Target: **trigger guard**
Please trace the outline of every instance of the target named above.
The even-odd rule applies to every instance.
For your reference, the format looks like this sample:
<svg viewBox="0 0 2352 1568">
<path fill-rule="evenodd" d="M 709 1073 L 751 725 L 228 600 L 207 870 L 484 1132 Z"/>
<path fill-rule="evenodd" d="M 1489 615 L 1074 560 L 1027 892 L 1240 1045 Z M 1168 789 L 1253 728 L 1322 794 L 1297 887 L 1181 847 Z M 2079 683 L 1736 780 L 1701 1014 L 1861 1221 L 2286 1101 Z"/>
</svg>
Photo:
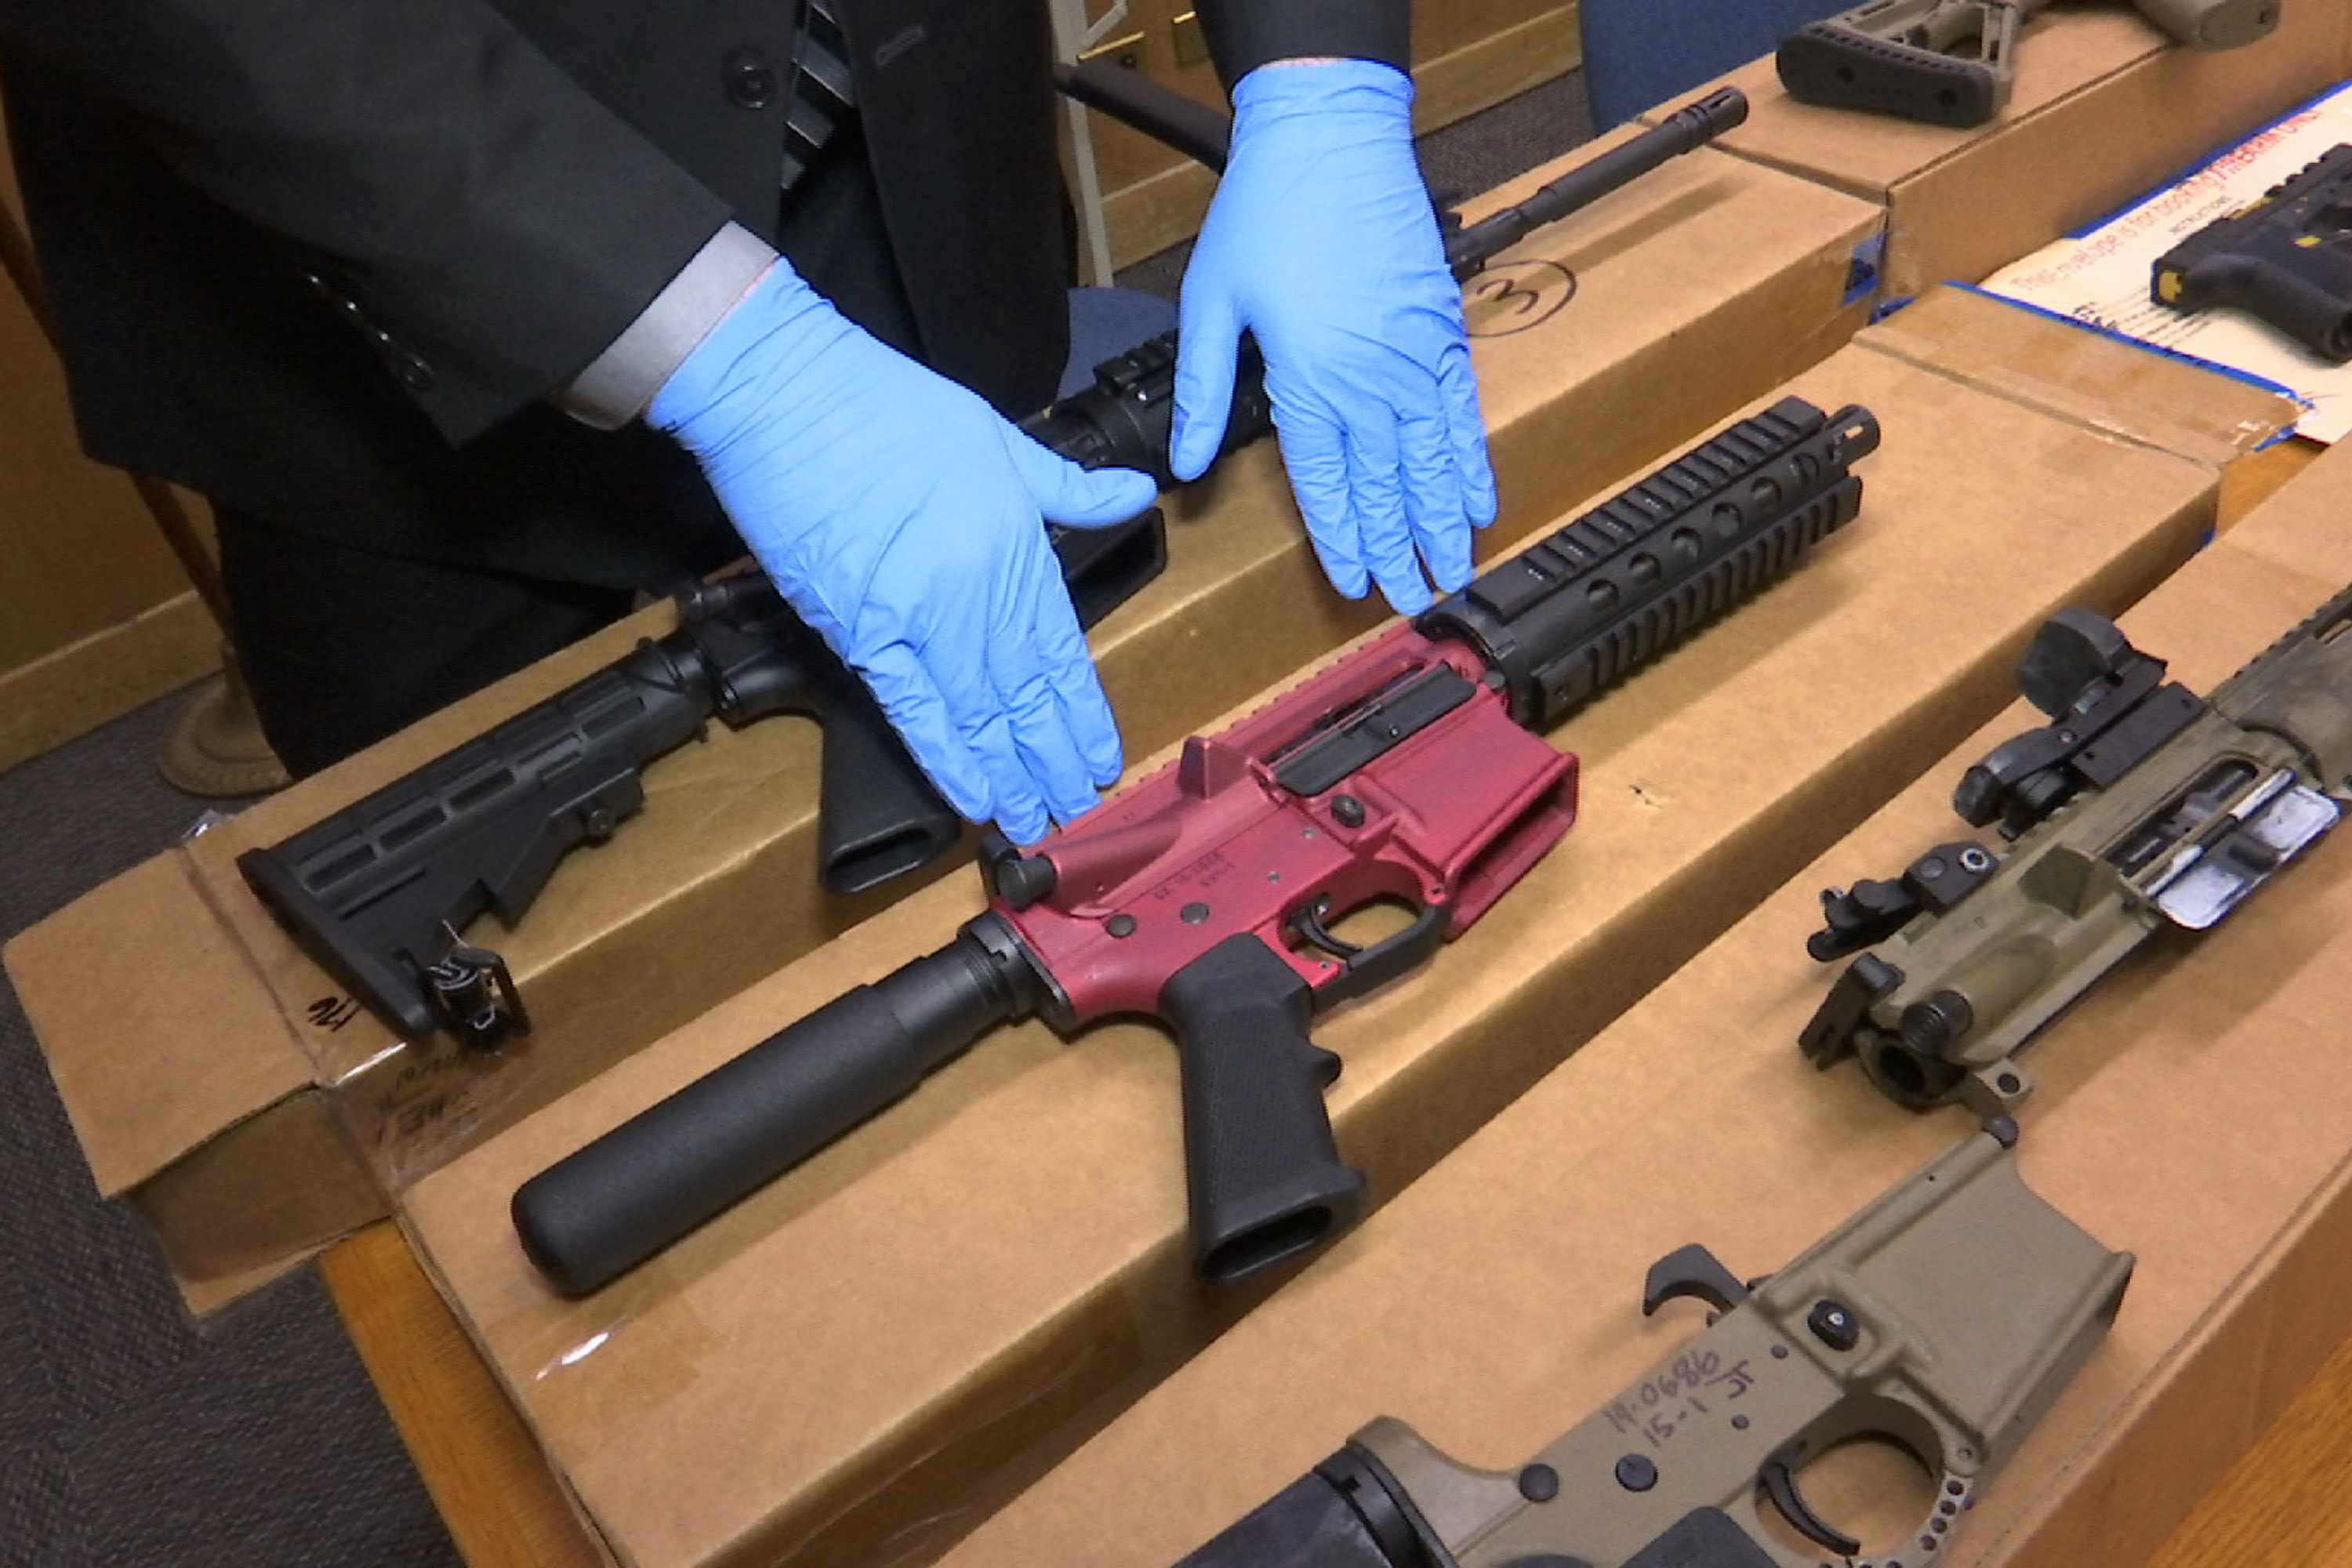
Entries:
<svg viewBox="0 0 2352 1568">
<path fill-rule="evenodd" d="M 1851 1562 L 1861 1553 L 1864 1544 L 1822 1519 L 1802 1498 L 1796 1487 L 1794 1475 L 1784 1459 L 1775 1456 L 1759 1469 L 1758 1479 L 1773 1507 L 1793 1531 L 1828 1551 L 1841 1554 Z M 1936 1482 L 1936 1499 L 1906 1537 L 1930 1552 L 1946 1543 L 1949 1531 L 1974 1504 L 1974 1487 L 1970 1478 L 1945 1468 Z"/>
<path fill-rule="evenodd" d="M 1936 1500 L 1912 1534 L 1924 1545 L 1933 1551 L 1932 1543 L 1939 1546 L 1962 1514 L 1974 1506 L 1974 1489 L 1969 1478 L 1947 1469 L 1937 1480 Z"/>
</svg>

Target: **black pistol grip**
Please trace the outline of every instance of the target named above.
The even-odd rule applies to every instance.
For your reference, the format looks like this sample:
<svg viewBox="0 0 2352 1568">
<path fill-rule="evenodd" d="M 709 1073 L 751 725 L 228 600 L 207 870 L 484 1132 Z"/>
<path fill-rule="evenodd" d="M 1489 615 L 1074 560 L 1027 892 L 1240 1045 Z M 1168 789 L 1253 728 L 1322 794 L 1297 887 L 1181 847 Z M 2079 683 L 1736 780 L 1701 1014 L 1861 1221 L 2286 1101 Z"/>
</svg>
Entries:
<svg viewBox="0 0 2352 1568">
<path fill-rule="evenodd" d="M 560 1290 L 575 1296 L 595 1291 L 673 1244 L 911 1090 L 925 1075 L 1013 1012 L 1016 1001 L 961 936 L 955 943 L 842 996 L 759 1043 L 530 1179 L 514 1194 L 510 1213 L 525 1251 Z"/>
<path fill-rule="evenodd" d="M 1048 531 L 1081 629 L 1089 629 L 1162 573 L 1168 560 L 1164 513 L 1156 505 L 1123 522 L 1107 527 L 1071 528 L 1052 525 Z"/>
<path fill-rule="evenodd" d="M 2289 262 L 2270 257 L 2223 252 L 2200 258 L 2180 276 L 2180 310 L 2200 310 L 2222 305 L 2249 312 L 2318 356 L 2339 365 L 2352 359 L 2352 298 L 2333 291 L 2313 279 L 2299 276 Z"/>
<path fill-rule="evenodd" d="M 1337 1059 L 1311 1045 L 1307 1030 L 1313 1000 L 1308 984 L 1256 937 L 1242 932 L 1176 971 L 1160 992 L 1160 1012 L 1176 1032 L 1182 1073 L 1183 1120 L 1192 1246 L 1196 1272 L 1214 1283 L 1234 1283 L 1352 1226 L 1363 1211 L 1364 1177 L 1339 1159 L 1322 1090 L 1337 1071 Z"/>
<path fill-rule="evenodd" d="M 698 657 L 718 695 L 718 712 L 733 728 L 781 711 L 814 719 L 823 732 L 819 805 L 819 876 L 832 892 L 857 893 L 925 865 L 956 843 L 963 826 L 906 749 L 864 681 L 794 613 L 765 578 L 743 577 L 697 589 L 681 603 L 681 639 Z"/>
<path fill-rule="evenodd" d="M 930 863 L 957 842 L 965 826 L 925 774 L 862 681 L 845 672 L 827 682 L 821 721 L 824 733 L 820 778 L 820 880 L 836 893 L 858 893 Z"/>
</svg>

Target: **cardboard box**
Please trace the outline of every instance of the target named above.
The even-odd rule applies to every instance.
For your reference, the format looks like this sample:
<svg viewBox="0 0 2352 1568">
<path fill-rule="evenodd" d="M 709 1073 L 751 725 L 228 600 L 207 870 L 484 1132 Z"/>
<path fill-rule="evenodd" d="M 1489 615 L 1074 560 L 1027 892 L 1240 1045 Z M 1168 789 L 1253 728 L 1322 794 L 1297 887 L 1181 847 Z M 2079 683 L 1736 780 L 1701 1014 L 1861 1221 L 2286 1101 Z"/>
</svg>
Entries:
<svg viewBox="0 0 2352 1568">
<path fill-rule="evenodd" d="M 1743 1278 L 1771 1270 L 1973 1126 L 1959 1109 L 1906 1115 L 1879 1097 L 1850 1063 L 1824 1074 L 1805 1064 L 1795 1041 L 1839 969 L 1805 957 L 1822 887 L 1894 874 L 1928 847 L 1963 835 L 1948 797 L 1962 771 L 1995 743 L 2047 721 L 2021 701 L 1984 728 L 1543 1081 L 1415 1186 L 950 1555 L 953 1568 L 1045 1562 L 1164 1568 L 1314 1464 L 1370 1417 L 1392 1414 L 1457 1458 L 1508 1469 L 1622 1391 L 1697 1329 L 1687 1306 L 1640 1316 L 1643 1271 L 1668 1250 L 1697 1239 Z M 2341 1038 L 2352 986 L 2340 955 L 2352 910 L 2352 841 L 2336 835 L 2203 937 L 2159 934 L 2046 1029 L 2026 1056 L 2039 1086 L 2021 1110 L 2021 1170 L 2031 1186 L 2105 1244 L 2138 1258 L 2116 1326 L 1933 1560 L 1948 1566 L 2141 1563 L 2340 1340 L 2352 1211 L 2352 1066 Z M 2201 695 L 2352 581 L 2352 453 L 2326 458 L 2120 619 L 2132 641 Z M 1520 998 L 1530 1011 L 1563 994 L 1538 981 Z M 1901 1545 L 1865 1539 L 1873 1560 Z"/>
<path fill-rule="evenodd" d="M 415 1185 L 403 1206 L 409 1237 L 617 1561 L 640 1568 L 745 1562 L 908 1563 L 924 1561 L 1210 1340 L 1261 1293 L 1205 1289 L 1188 1271 L 1175 1056 L 1163 1034 L 1141 1024 L 1101 1026 L 1066 1045 L 1039 1025 L 999 1030 L 901 1103 L 614 1286 L 583 1302 L 556 1299 L 523 1258 L 506 1215 L 516 1185 L 594 1136 L 841 992 L 936 948 L 980 903 L 961 879 L 912 897 Z M 1328 1099 L 1342 1152 L 1389 1197 L 2006 700 L 2009 669 L 2030 630 L 2061 603 L 2125 604 L 2177 565 L 2210 522 L 2215 466 L 2104 433 L 1860 343 L 1792 384 L 1823 407 L 1859 401 L 1883 422 L 1885 445 L 1864 463 L 1864 512 L 1810 564 L 1576 719 L 1556 739 L 1582 757 L 1584 813 L 1570 839 L 1425 969 L 1318 1021 L 1318 1038 L 1348 1064 Z M 2239 420 L 2210 410 L 2249 388 L 2032 317 L 2110 369 L 2111 353 L 2131 354 L 2140 406 L 2191 410 L 2200 450 Z M 1960 310 L 2009 309 L 1958 296 Z"/>
<path fill-rule="evenodd" d="M 903 888 L 856 900 L 827 897 L 814 879 L 818 742 L 813 726 L 779 719 L 683 749 L 646 770 L 646 809 L 604 846 L 569 857 L 515 932 L 481 921 L 468 937 L 504 951 L 538 1025 L 529 1045 L 488 1057 L 443 1039 L 405 1041 L 349 1002 L 272 922 L 236 874 L 234 860 L 359 799 L 673 626 L 667 606 L 646 612 L 310 781 L 98 891 L 10 943 L 5 956 L 100 1184 L 146 1215 L 192 1302 L 215 1303 L 370 1217 L 415 1175 L 843 930 Z M 1513 543 L 1628 466 L 1652 459 L 1846 340 L 1866 307 L 1847 296 L 1850 258 L 1878 222 L 1871 205 L 1705 150 L 1530 237 L 1473 290 L 1474 348 L 1506 507 L 1484 547 Z M 1167 574 L 1096 629 L 1093 643 L 1132 758 L 1149 754 L 1376 622 L 1379 606 L 1339 599 L 1314 565 L 1272 442 L 1259 443 L 1173 500 Z M 141 975 L 140 996 L 125 1005 L 88 994 L 91 968 Z M 1513 201 L 1599 149 L 1590 148 L 1488 198 Z"/>
<path fill-rule="evenodd" d="M 2005 110 L 1988 124 L 1961 131 L 1794 101 L 1781 89 L 1771 58 L 1758 60 L 1726 78 L 1751 98 L 1750 120 L 1722 141 L 1726 150 L 1885 204 L 1889 217 L 1882 298 L 1897 302 L 1946 280 L 1969 281 L 2105 215 L 2317 92 L 2352 68 L 2352 8 L 2342 0 L 2302 0 L 2284 5 L 2278 30 L 2258 43 L 2221 53 L 2185 48 L 2125 5 L 2050 6 L 2027 22 L 2017 51 L 2013 91 Z"/>
</svg>

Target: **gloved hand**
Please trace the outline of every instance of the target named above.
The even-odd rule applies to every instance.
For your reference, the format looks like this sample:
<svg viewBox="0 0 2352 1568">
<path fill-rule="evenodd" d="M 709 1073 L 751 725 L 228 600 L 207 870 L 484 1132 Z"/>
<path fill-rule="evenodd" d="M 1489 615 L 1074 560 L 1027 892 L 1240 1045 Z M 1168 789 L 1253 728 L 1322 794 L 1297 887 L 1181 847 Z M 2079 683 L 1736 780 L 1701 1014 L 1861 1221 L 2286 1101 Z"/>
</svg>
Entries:
<svg viewBox="0 0 2352 1568">
<path fill-rule="evenodd" d="M 1214 458 L 1227 426 L 1240 333 L 1252 331 L 1261 351 L 1279 446 L 1314 546 L 1332 583 L 1349 597 L 1361 597 L 1373 579 L 1397 611 L 1415 614 L 1433 601 L 1422 570 L 1449 593 L 1470 580 L 1472 530 L 1492 521 L 1497 507 L 1460 304 L 1411 142 L 1411 79 L 1384 63 L 1343 59 L 1261 65 L 1236 84 L 1229 160 L 1192 258 L 1182 289 L 1171 466 L 1180 479 L 1196 478 Z"/>
<path fill-rule="evenodd" d="M 698 459 L 727 514 L 786 600 L 867 683 L 918 762 L 957 811 L 1027 844 L 1092 805 L 1122 767 L 1119 739 L 1040 517 L 1076 527 L 1115 523 L 1140 512 L 1156 499 L 1152 479 L 1131 470 L 1085 471 L 1026 437 L 975 395 L 883 344 L 845 320 L 780 260 L 672 374 L 646 412 L 647 422 L 675 436 Z"/>
</svg>

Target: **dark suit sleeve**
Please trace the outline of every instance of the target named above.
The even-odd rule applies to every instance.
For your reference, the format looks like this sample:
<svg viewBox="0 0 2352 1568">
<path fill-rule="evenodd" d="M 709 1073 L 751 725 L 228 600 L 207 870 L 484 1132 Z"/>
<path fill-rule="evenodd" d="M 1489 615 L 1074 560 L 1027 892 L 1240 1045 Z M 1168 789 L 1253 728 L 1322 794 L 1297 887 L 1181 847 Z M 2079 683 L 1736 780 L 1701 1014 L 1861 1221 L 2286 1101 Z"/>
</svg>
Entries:
<svg viewBox="0 0 2352 1568">
<path fill-rule="evenodd" d="M 0 0 L 0 47 L 42 58 L 137 120 L 162 157 L 198 190 L 315 257 L 322 289 L 385 350 L 404 383 L 447 437 L 461 440 L 572 380 L 625 330 L 728 219 L 725 204 L 587 94 L 487 5 L 470 0 Z"/>
<path fill-rule="evenodd" d="M 1253 68 L 1278 59 L 1319 57 L 1358 58 L 1378 60 L 1409 71 L 1411 0 L 1202 0 L 1198 7 L 1217 70 L 1228 91 Z"/>
</svg>

